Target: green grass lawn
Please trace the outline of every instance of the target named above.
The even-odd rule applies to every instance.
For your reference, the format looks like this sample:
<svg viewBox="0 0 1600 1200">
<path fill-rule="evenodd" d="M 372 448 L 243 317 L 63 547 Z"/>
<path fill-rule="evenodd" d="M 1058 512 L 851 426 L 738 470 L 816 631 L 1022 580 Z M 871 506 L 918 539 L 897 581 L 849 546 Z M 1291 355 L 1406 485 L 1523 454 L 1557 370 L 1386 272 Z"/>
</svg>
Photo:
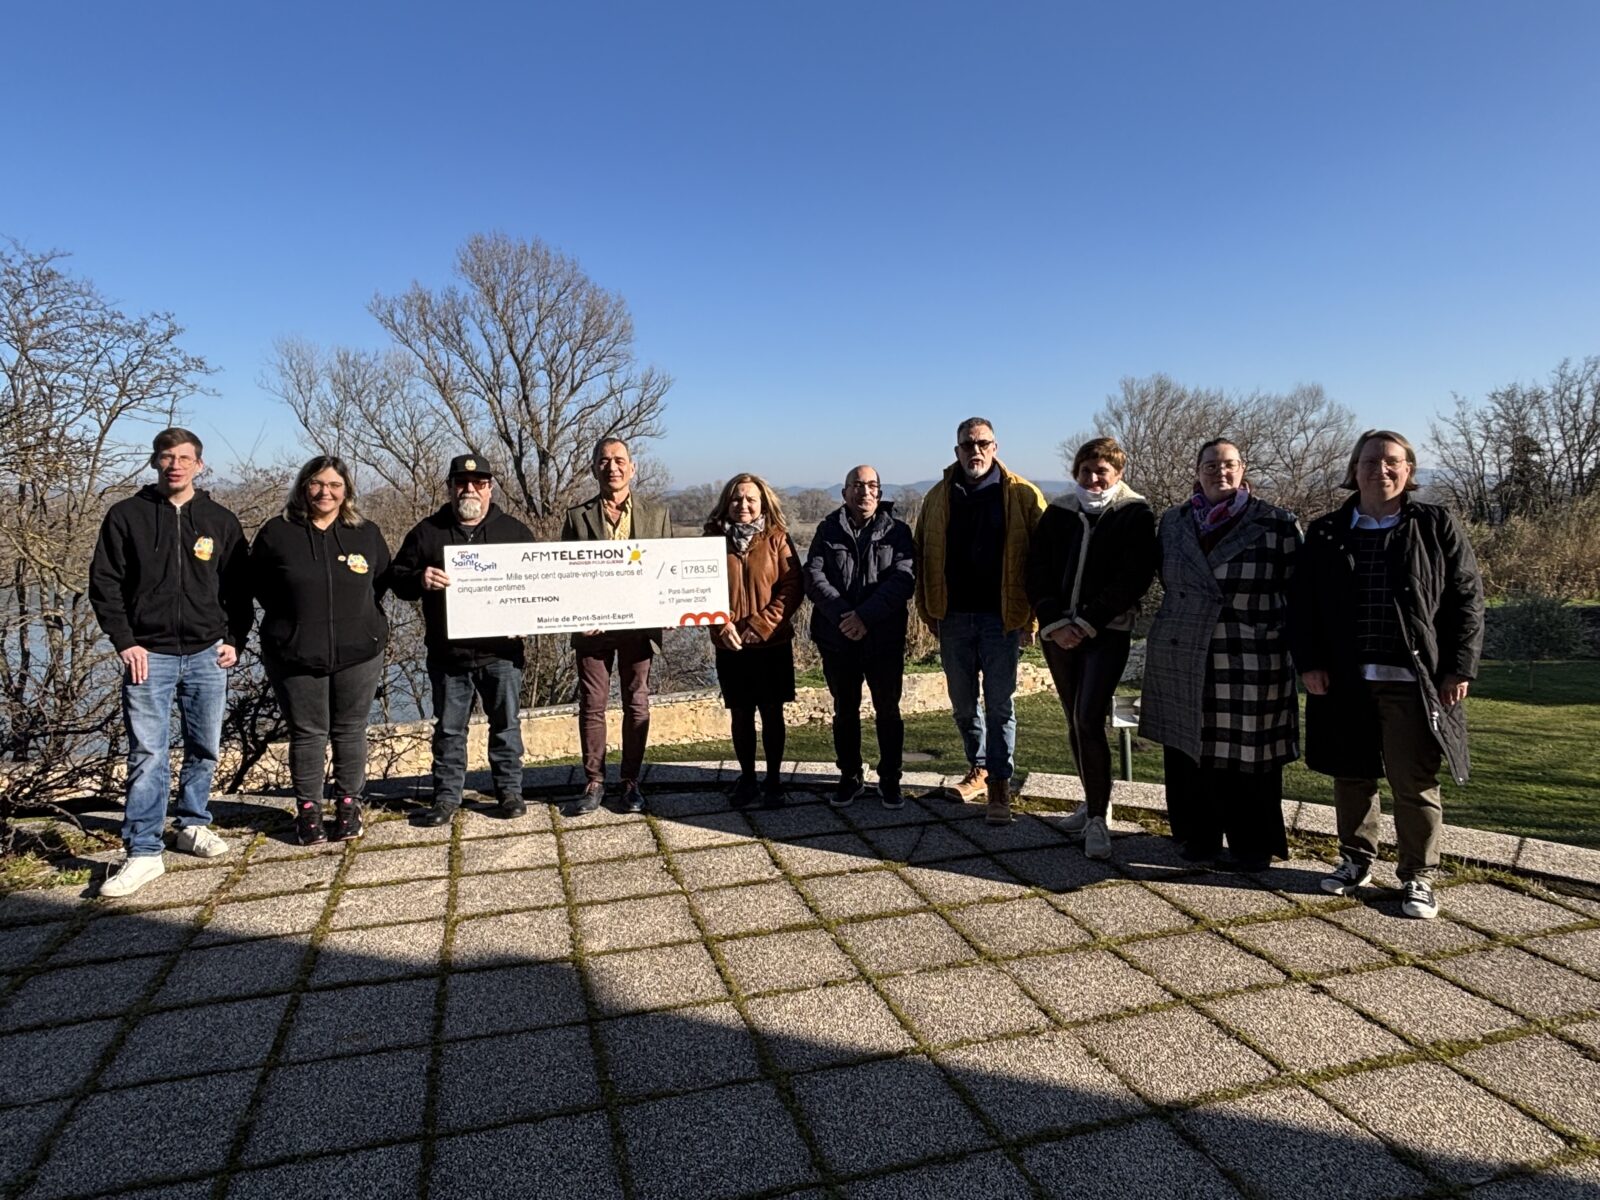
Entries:
<svg viewBox="0 0 1600 1200">
<path fill-rule="evenodd" d="M 1468 702 L 1473 776 L 1468 786 L 1444 785 L 1445 820 L 1456 824 L 1600 848 L 1600 661 L 1581 660 L 1537 664 L 1530 687 L 1527 666 L 1488 663 Z M 1061 710 L 1052 692 L 1018 700 L 1018 769 L 1067 773 L 1074 771 Z M 965 768 L 959 737 L 947 712 L 908 716 L 906 750 L 931 756 L 928 762 L 908 762 L 908 768 L 956 773 Z M 789 727 L 786 757 L 805 761 L 832 762 L 831 731 L 826 724 Z M 1331 804 L 1331 781 L 1294 763 L 1285 772 L 1285 794 L 1292 799 Z M 729 742 L 716 742 L 652 748 L 651 757 L 657 761 L 723 759 L 733 756 Z M 1136 741 L 1133 776 L 1140 781 L 1162 781 L 1161 747 Z M 869 721 L 865 728 L 868 761 L 876 751 Z"/>
</svg>

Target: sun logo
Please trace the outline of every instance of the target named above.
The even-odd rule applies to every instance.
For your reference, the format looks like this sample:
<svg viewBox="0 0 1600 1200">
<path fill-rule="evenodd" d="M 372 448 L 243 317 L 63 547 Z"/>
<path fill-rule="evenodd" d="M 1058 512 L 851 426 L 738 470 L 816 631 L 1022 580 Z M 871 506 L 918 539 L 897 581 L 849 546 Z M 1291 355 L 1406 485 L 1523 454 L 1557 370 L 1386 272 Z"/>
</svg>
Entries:
<svg viewBox="0 0 1600 1200">
<path fill-rule="evenodd" d="M 642 547 L 636 545 L 629 548 L 628 564 L 631 565 L 642 562 L 644 551 Z"/>
</svg>

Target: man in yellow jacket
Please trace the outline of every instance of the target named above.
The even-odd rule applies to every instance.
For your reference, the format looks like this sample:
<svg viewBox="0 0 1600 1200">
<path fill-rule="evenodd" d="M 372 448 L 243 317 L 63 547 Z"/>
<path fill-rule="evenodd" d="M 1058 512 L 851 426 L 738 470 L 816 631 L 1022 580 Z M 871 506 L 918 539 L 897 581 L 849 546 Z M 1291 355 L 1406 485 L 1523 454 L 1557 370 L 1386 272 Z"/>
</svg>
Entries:
<svg viewBox="0 0 1600 1200">
<path fill-rule="evenodd" d="M 1013 772 L 1016 721 L 1013 702 L 1021 647 L 1033 641 L 1034 622 L 1024 583 L 1030 538 L 1046 506 L 1040 490 L 1028 480 L 1008 471 L 997 457 L 998 445 L 991 422 L 979 416 L 964 420 L 957 429 L 956 461 L 925 497 L 915 531 L 917 559 L 915 600 L 919 616 L 937 637 L 955 721 L 962 737 L 970 769 L 952 791 L 963 802 L 987 796 L 986 821 L 1001 826 L 1011 821 L 1009 780 Z M 984 703 L 981 719 L 978 710 L 980 684 Z"/>
</svg>

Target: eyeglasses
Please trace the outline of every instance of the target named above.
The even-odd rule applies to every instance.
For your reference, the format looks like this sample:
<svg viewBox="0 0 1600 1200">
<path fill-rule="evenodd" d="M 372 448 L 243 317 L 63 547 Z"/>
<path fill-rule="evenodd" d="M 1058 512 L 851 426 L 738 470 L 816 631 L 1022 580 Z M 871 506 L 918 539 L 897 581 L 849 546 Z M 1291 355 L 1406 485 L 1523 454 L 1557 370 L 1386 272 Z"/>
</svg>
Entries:
<svg viewBox="0 0 1600 1200">
<path fill-rule="evenodd" d="M 851 489 L 860 490 L 875 493 L 881 492 L 881 484 L 877 481 L 865 481 L 855 480 L 850 482 L 846 486 Z"/>
<path fill-rule="evenodd" d="M 1217 475 L 1224 472 L 1242 469 L 1243 465 L 1242 460 L 1234 459 L 1220 460 L 1200 464 L 1199 469 L 1200 473 L 1207 475 Z"/>
<path fill-rule="evenodd" d="M 458 477 L 452 481 L 452 486 L 459 488 L 467 488 L 479 491 L 488 490 L 492 484 L 492 480 L 487 478 Z"/>
<path fill-rule="evenodd" d="M 996 443 L 993 439 L 967 439 L 958 443 L 957 448 L 962 451 L 969 453 L 985 452 L 995 447 Z"/>
</svg>

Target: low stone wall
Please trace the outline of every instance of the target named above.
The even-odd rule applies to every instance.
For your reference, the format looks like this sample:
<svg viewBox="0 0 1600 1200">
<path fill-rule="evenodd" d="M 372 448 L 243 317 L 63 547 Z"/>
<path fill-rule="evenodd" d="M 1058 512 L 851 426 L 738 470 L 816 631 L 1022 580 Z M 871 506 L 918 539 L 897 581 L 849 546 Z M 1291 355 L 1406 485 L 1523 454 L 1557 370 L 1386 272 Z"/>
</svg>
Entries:
<svg viewBox="0 0 1600 1200">
<path fill-rule="evenodd" d="M 652 697 L 650 742 L 656 746 L 723 740 L 729 737 L 728 718 L 716 688 Z M 425 775 L 431 770 L 431 721 L 387 725 L 369 728 L 369 777 Z M 579 755 L 576 704 L 523 711 L 521 722 L 526 765 Z M 949 700 L 943 672 L 908 673 L 905 677 L 901 711 L 906 714 L 948 710 Z M 831 721 L 833 702 L 826 688 L 800 688 L 785 714 L 790 725 Z M 287 744 L 275 744 L 246 780 L 246 790 L 288 787 Z M 479 717 L 470 724 L 468 734 L 468 770 L 487 769 L 487 724 Z M 1048 670 L 1026 662 L 1019 664 L 1017 695 L 1031 695 L 1052 688 Z M 607 712 L 608 744 L 614 751 L 620 744 L 620 712 L 614 703 Z M 871 716 L 870 698 L 863 698 L 862 716 Z"/>
</svg>

